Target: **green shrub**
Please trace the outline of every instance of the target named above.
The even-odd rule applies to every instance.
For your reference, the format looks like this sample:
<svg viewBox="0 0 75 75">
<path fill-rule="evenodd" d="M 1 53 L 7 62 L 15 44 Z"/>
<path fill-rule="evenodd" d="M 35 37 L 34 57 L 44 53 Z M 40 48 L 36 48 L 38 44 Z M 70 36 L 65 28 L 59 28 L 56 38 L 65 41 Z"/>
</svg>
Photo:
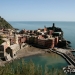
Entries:
<svg viewBox="0 0 75 75">
<path fill-rule="evenodd" d="M 4 41 L 3 39 L 2 41 L 2 36 L 0 36 L 0 46 Z"/>
<path fill-rule="evenodd" d="M 21 62 L 16 62 L 15 60 L 15 63 L 13 62 L 9 64 L 6 64 L 5 67 L 0 67 L 0 75 L 66 75 L 62 70 L 58 70 L 53 68 L 54 69 L 48 69 L 47 65 L 46 67 L 45 65 L 45 70 L 43 73 L 42 66 L 38 65 L 37 67 L 32 61 L 26 63 L 23 59 Z"/>
</svg>

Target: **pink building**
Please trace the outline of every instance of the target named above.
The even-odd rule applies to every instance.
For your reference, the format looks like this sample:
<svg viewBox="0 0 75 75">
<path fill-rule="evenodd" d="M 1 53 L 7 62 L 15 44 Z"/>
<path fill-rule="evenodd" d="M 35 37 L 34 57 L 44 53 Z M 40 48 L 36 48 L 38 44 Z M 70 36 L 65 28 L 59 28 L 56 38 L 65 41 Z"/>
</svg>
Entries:
<svg viewBox="0 0 75 75">
<path fill-rule="evenodd" d="M 58 43 L 58 37 L 55 37 L 55 47 Z"/>
<path fill-rule="evenodd" d="M 49 35 L 52 35 L 53 31 L 54 30 L 49 30 Z"/>
<path fill-rule="evenodd" d="M 18 42 L 21 43 L 22 43 L 26 42 L 27 38 L 25 37 L 19 37 L 19 38 Z"/>
</svg>

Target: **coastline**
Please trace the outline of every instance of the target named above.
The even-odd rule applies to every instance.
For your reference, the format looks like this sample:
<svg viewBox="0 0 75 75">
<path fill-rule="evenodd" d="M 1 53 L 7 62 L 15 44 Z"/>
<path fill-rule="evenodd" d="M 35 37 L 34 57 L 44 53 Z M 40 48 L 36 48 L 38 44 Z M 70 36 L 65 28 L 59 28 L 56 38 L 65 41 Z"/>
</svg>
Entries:
<svg viewBox="0 0 75 75">
<path fill-rule="evenodd" d="M 55 47 L 54 51 L 53 51 L 50 50 L 37 48 L 27 44 L 27 45 L 23 47 L 16 53 L 16 57 L 11 59 L 10 61 L 0 61 L 0 66 L 4 66 L 10 63 L 11 63 L 16 60 L 27 57 L 32 56 L 39 55 L 40 54 L 45 55 L 46 53 L 50 53 L 48 54 L 53 53 L 51 54 L 55 53 L 59 55 L 61 55 L 60 52 L 63 53 L 66 51 L 69 52 L 65 49 L 62 49 L 60 48 L 56 50 L 56 49 Z M 70 68 L 75 68 L 72 64 L 68 66 L 72 67 Z M 59 53 L 55 52 L 55 51 L 59 51 Z M 64 68 L 67 68 L 65 67 L 62 69 L 65 70 Z M 67 59 L 67 58 L 66 57 L 66 59 Z"/>
<path fill-rule="evenodd" d="M 16 59 L 18 59 L 29 56 L 40 54 L 44 54 L 46 52 L 42 49 L 36 48 L 32 46 L 27 45 L 27 46 L 17 52 L 17 56 Z"/>
<path fill-rule="evenodd" d="M 33 46 L 28 45 L 26 46 L 21 49 L 16 53 L 16 57 L 11 59 L 10 61 L 4 61 L 0 60 L 0 66 L 5 66 L 5 64 L 10 63 L 13 61 L 17 60 L 18 59 L 19 59 L 30 56 L 35 55 L 41 54 L 45 54 L 46 53 L 45 50 L 33 47 Z"/>
</svg>

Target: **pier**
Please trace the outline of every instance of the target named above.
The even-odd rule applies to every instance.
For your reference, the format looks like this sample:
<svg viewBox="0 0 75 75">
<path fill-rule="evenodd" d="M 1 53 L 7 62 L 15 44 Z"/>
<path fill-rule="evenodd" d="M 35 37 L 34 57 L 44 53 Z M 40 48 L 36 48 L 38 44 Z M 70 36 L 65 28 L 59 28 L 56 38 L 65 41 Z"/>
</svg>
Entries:
<svg viewBox="0 0 75 75">
<path fill-rule="evenodd" d="M 75 66 L 75 57 L 72 53 L 71 50 L 64 49 L 58 48 L 56 49 L 49 49 L 49 51 L 51 51 L 60 55 L 64 58 L 65 58 L 67 62 L 71 65 Z"/>
</svg>

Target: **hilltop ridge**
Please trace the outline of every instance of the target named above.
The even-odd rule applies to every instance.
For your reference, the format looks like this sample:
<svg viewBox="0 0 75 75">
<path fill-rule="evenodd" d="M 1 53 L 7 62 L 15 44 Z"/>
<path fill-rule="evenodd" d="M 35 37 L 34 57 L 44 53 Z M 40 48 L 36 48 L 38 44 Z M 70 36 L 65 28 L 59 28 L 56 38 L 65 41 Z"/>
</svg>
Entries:
<svg viewBox="0 0 75 75">
<path fill-rule="evenodd" d="M 14 29 L 5 19 L 0 16 L 0 28 L 7 29 Z"/>
</svg>

